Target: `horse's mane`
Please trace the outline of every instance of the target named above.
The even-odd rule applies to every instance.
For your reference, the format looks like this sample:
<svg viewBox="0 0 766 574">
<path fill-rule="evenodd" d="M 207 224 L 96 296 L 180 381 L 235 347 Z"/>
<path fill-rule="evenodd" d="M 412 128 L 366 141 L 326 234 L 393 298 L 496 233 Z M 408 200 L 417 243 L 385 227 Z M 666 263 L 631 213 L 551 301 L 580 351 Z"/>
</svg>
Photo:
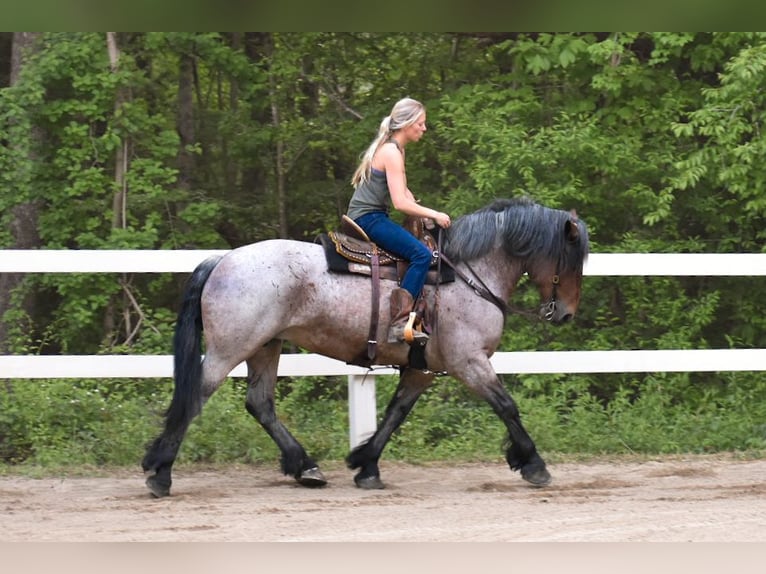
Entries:
<svg viewBox="0 0 766 574">
<path fill-rule="evenodd" d="M 572 244 L 567 242 L 564 233 L 565 223 L 574 217 L 571 213 L 542 206 L 528 198 L 498 199 L 473 213 L 462 216 L 447 230 L 444 253 L 454 261 L 467 261 L 478 257 L 497 247 L 502 247 L 510 256 L 524 259 L 537 258 L 558 259 L 563 269 L 580 269 L 587 256 L 589 244 L 587 230 L 584 221 L 577 219 L 580 240 Z"/>
</svg>

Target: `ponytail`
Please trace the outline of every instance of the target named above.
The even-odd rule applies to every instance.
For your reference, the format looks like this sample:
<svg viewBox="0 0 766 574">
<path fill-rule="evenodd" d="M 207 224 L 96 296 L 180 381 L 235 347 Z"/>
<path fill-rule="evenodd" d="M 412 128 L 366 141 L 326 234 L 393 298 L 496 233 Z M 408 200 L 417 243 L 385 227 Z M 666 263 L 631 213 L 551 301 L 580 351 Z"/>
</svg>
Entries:
<svg viewBox="0 0 766 574">
<path fill-rule="evenodd" d="M 387 139 L 392 130 L 390 129 L 391 119 L 390 115 L 384 118 L 381 123 L 376 137 L 362 156 L 360 163 L 355 172 L 351 180 L 351 184 L 355 187 L 369 179 L 371 171 L 371 165 L 375 154 L 379 148 Z"/>
</svg>

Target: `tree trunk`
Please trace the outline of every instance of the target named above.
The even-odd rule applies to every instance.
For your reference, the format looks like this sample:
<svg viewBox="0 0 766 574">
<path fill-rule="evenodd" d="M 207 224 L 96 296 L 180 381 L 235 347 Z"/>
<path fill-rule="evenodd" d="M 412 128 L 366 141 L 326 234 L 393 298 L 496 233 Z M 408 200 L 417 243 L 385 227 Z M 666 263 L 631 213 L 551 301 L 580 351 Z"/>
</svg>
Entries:
<svg viewBox="0 0 766 574">
<path fill-rule="evenodd" d="M 222 150 L 225 187 L 227 193 L 231 193 L 238 179 L 237 174 L 237 164 L 230 158 L 227 138 L 223 138 L 221 142 Z M 228 107 L 231 114 L 235 114 L 238 108 L 239 88 L 237 79 L 233 77 L 230 79 Z M 231 32 L 231 45 L 232 51 L 238 52 L 242 51 L 242 33 L 238 32 Z M 223 109 L 224 102 L 221 102 L 221 109 Z"/>
<path fill-rule="evenodd" d="M 117 229 L 126 227 L 127 201 L 127 177 L 128 163 L 130 139 L 126 136 L 122 138 L 121 144 L 117 151 L 115 159 L 115 190 L 113 198 L 113 217 L 112 228 Z M 107 32 L 107 45 L 111 70 L 116 73 L 119 67 L 120 53 L 115 32 Z M 117 89 L 115 97 L 115 117 L 123 105 L 128 99 L 128 95 L 123 87 Z"/>
<path fill-rule="evenodd" d="M 277 84 L 276 71 L 271 69 L 269 73 L 269 85 L 272 121 L 276 140 L 276 154 L 275 163 L 279 232 L 279 238 L 288 238 L 289 234 L 287 215 L 287 197 L 285 183 L 286 177 L 284 136 L 281 132 L 281 125 L 279 99 L 279 90 Z M 271 57 L 272 67 L 276 57 L 277 46 L 272 34 L 271 51 Z"/>
<path fill-rule="evenodd" d="M 29 200 L 18 204 L 12 209 L 10 226 L 13 242 L 9 247 L 15 249 L 35 249 L 41 247 L 41 241 L 38 230 L 38 219 L 39 207 L 36 201 Z M 8 338 L 9 334 L 8 324 L 3 320 L 4 314 L 12 307 L 11 298 L 14 291 L 21 285 L 24 275 L 17 273 L 0 274 L 0 353 L 6 353 L 10 351 Z M 34 32 L 15 32 L 13 36 L 10 75 L 10 86 L 18 84 L 25 61 L 26 55 L 30 50 L 34 50 L 41 34 Z M 34 292 L 30 291 L 24 295 L 22 302 L 23 309 L 30 317 L 34 317 L 36 305 Z M 33 130 L 30 136 L 30 142 L 34 143 L 42 138 L 40 130 Z M 31 162 L 33 152 L 28 150 Z M 17 142 L 10 145 L 19 145 Z"/>
<path fill-rule="evenodd" d="M 125 229 L 127 225 L 127 174 L 129 167 L 129 156 L 131 142 L 129 136 L 124 135 L 115 155 L 115 164 L 114 171 L 115 189 L 112 200 L 112 229 Z M 119 337 L 116 332 L 117 302 L 112 298 L 107 306 L 104 316 L 103 327 L 104 337 L 107 344 L 116 343 Z M 123 318 L 124 341 L 128 342 L 133 331 L 129 298 L 125 291 L 129 282 L 128 275 L 124 273 L 120 276 L 123 289 L 120 314 Z M 112 73 L 116 73 L 119 68 L 121 55 L 116 32 L 106 32 L 107 49 Z M 125 87 L 118 87 L 115 97 L 115 120 L 118 116 L 121 108 L 129 99 L 129 94 Z"/>
<path fill-rule="evenodd" d="M 4 88 L 10 86 L 11 63 L 13 40 L 13 32 L 0 32 L 0 88 Z"/>
<path fill-rule="evenodd" d="M 275 163 L 277 195 L 279 230 L 279 238 L 287 238 L 289 234 L 287 220 L 287 201 L 285 185 L 284 144 L 282 136 L 279 132 L 280 124 L 279 105 L 275 98 L 277 97 L 272 81 L 272 95 L 271 100 L 272 120 L 276 135 L 276 154 Z"/>
<path fill-rule="evenodd" d="M 193 187 L 192 183 L 195 164 L 194 154 L 187 148 L 195 143 L 195 133 L 193 100 L 194 96 L 194 60 L 191 54 L 180 54 L 178 94 L 178 107 L 177 126 L 180 139 L 180 147 L 178 159 L 179 178 L 178 179 L 179 187 L 184 190 L 189 190 Z"/>
</svg>

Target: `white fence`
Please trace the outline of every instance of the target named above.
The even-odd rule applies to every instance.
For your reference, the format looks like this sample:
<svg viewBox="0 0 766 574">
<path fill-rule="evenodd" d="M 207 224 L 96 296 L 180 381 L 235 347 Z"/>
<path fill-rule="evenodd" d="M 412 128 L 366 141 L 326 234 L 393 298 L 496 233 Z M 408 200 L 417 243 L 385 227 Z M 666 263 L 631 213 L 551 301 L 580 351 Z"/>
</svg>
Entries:
<svg viewBox="0 0 766 574">
<path fill-rule="evenodd" d="M 766 349 L 723 349 L 719 350 L 653 350 L 526 352 L 499 352 L 493 356 L 492 363 L 498 373 L 572 373 L 766 371 Z M 187 273 L 209 255 L 226 253 L 221 250 L 128 251 L 116 250 L 0 250 L 0 273 Z M 766 276 L 766 254 L 591 254 L 583 273 L 591 276 Z M 172 378 L 173 362 L 170 355 L 148 356 L 103 355 L 93 356 L 37 356 L 14 355 L 0 357 L 0 377 L 33 379 L 52 378 Z M 285 354 L 280 361 L 278 376 L 321 376 L 342 375 L 348 377 L 350 442 L 352 448 L 365 439 L 376 429 L 376 406 L 375 375 L 397 373 L 393 368 L 377 368 L 371 371 L 315 354 Z M 246 366 L 240 365 L 230 373 L 235 377 L 246 376 Z"/>
</svg>

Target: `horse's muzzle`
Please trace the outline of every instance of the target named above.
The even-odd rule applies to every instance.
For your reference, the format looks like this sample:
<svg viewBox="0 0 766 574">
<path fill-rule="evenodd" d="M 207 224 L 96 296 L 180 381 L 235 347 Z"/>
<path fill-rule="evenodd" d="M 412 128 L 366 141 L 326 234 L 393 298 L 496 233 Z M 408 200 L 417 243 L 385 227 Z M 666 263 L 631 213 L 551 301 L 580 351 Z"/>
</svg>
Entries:
<svg viewBox="0 0 766 574">
<path fill-rule="evenodd" d="M 573 318 L 574 314 L 566 312 L 555 300 L 551 300 L 541 306 L 539 312 L 540 318 L 555 324 L 559 325 L 567 323 Z"/>
</svg>

